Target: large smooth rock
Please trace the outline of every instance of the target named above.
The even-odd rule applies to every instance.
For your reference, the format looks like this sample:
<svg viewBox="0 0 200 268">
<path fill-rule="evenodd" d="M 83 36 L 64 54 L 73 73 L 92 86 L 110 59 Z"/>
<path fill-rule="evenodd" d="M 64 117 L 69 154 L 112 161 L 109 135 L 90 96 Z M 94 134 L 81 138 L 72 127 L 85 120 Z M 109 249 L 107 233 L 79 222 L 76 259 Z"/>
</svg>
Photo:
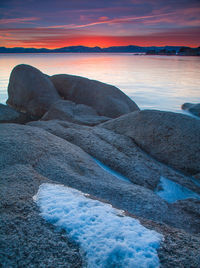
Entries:
<svg viewBox="0 0 200 268">
<path fill-rule="evenodd" d="M 6 105 L 0 104 L 0 123 L 25 123 L 31 120 L 31 118 L 25 114 L 21 113 L 16 111 L 10 107 Z"/>
<path fill-rule="evenodd" d="M 117 88 L 113 86 L 97 81 L 77 76 L 70 75 L 64 74 L 56 75 L 50 77 L 51 82 L 52 81 L 58 92 L 64 99 L 73 101 L 78 104 L 84 104 L 92 107 L 96 110 L 99 115 L 107 116 L 108 117 L 115 118 L 119 116 L 139 109 L 137 105 L 127 96 L 121 91 Z"/>
<path fill-rule="evenodd" d="M 109 121 L 99 125 L 104 128 L 117 132 L 117 133 L 126 135 L 131 138 L 144 150 L 158 160 L 188 174 L 195 174 L 200 172 L 200 121 L 194 118 L 181 114 L 176 113 L 152 110 L 142 110 L 144 111 L 134 112 Z"/>
<path fill-rule="evenodd" d="M 194 115 L 200 117 L 200 103 L 195 104 L 189 103 L 184 103 L 181 108 L 184 110 L 188 111 Z"/>
<path fill-rule="evenodd" d="M 54 102 L 60 99 L 60 97 L 57 92 L 54 86 L 47 76 L 37 69 L 29 65 L 22 64 L 16 66 L 12 71 L 10 77 L 8 88 L 8 98 L 7 103 L 14 108 L 19 111 L 24 111 L 34 116 L 41 117 L 50 107 Z"/>
<path fill-rule="evenodd" d="M 49 120 L 56 119 L 63 120 L 79 124 L 87 125 L 92 126 L 102 123 L 110 119 L 110 118 L 103 116 L 99 116 L 95 110 L 93 108 L 83 104 L 74 104 L 76 103 L 70 101 L 60 100 L 52 105 L 49 110 L 45 113 L 41 120 Z"/>
<path fill-rule="evenodd" d="M 15 267 L 64 267 L 75 268 L 82 267 L 82 262 L 78 246 L 73 243 L 67 236 L 65 232 L 56 230 L 56 228 L 44 221 L 40 215 L 40 211 L 32 198 L 37 192 L 41 184 L 47 182 L 51 182 L 51 181 L 37 173 L 30 165 L 21 165 L 19 164 L 0 170 L 0 227 L 1 231 L 0 240 L 0 265 L 2 268 Z"/>
<path fill-rule="evenodd" d="M 156 190 L 160 182 L 160 178 L 163 177 L 167 178 L 182 185 L 183 186 L 188 188 L 195 192 L 200 193 L 200 188 L 195 184 L 191 178 L 186 176 L 155 160 L 143 151 L 134 143 L 132 139 L 124 135 L 121 135 L 106 129 L 98 127 L 88 127 L 57 120 L 51 120 L 46 122 L 38 121 L 30 122 L 28 125 L 39 127 L 80 147 L 86 152 L 113 170 L 118 172 L 135 184 L 143 186 L 152 190 Z"/>
</svg>

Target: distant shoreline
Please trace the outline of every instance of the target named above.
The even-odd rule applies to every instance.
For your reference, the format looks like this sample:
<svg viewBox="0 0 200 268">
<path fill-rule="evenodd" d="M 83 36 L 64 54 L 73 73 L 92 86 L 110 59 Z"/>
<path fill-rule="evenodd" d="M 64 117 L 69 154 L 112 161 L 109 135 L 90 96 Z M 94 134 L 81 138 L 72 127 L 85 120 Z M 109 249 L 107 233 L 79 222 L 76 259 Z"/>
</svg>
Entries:
<svg viewBox="0 0 200 268">
<path fill-rule="evenodd" d="M 16 47 L 12 48 L 0 47 L 0 54 L 26 54 L 24 53 L 33 54 L 38 53 L 36 54 L 46 53 L 44 54 L 61 53 L 132 53 L 140 55 L 169 55 L 192 56 L 200 56 L 200 47 L 196 48 L 185 47 L 181 46 L 170 46 L 158 47 L 154 46 L 148 47 L 144 47 L 129 45 L 131 46 L 117 46 L 104 48 L 96 47 L 74 46 L 59 48 L 54 49 L 40 48 L 30 48 Z"/>
<path fill-rule="evenodd" d="M 42 55 L 63 54 L 98 54 L 120 54 L 129 54 L 133 56 L 158 56 L 173 57 L 171 56 L 180 57 L 199 57 L 200 55 L 189 55 L 169 54 L 152 54 L 142 53 L 124 52 L 49 52 L 51 53 L 45 52 L 12 52 L 6 53 L 0 52 L 0 56 L 3 55 L 28 55 Z"/>
</svg>

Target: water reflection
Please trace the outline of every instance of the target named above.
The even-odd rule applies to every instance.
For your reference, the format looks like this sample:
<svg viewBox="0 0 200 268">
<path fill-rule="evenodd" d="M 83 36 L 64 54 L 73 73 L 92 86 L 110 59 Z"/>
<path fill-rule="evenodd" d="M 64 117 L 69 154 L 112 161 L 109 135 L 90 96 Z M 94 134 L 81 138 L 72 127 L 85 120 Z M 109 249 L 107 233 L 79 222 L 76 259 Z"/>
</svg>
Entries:
<svg viewBox="0 0 200 268">
<path fill-rule="evenodd" d="M 78 75 L 95 79 L 112 84 L 118 87 L 128 95 L 142 108 L 149 108 L 176 111 L 181 111 L 180 106 L 185 102 L 200 102 L 200 57 L 154 56 L 138 56 L 131 54 L 75 54 L 71 53 L 69 54 L 0 54 L 0 102 L 5 102 L 7 98 L 7 86 L 10 72 L 14 66 L 21 63 L 30 64 L 38 68 L 49 75 L 61 73 L 65 73 Z"/>
</svg>

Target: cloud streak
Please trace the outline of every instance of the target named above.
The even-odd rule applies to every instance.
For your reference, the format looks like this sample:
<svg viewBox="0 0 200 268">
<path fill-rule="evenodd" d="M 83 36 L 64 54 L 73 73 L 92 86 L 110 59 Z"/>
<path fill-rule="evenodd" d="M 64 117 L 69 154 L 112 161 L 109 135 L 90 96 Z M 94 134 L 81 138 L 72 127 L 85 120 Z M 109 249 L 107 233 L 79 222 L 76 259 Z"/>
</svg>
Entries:
<svg viewBox="0 0 200 268">
<path fill-rule="evenodd" d="M 40 20 L 40 18 L 36 17 L 29 17 L 25 18 L 18 18 L 4 19 L 0 19 L 0 24 L 14 24 L 12 23 L 16 24 L 19 24 L 30 23 L 34 21 Z"/>
<path fill-rule="evenodd" d="M 109 24 L 126 23 L 130 23 L 134 21 L 141 20 L 146 20 L 154 18 L 162 17 L 167 16 L 174 14 L 174 12 L 170 12 L 170 13 L 163 14 L 151 15 L 146 16 L 130 17 L 117 18 L 111 19 L 103 19 L 101 19 L 105 17 L 99 17 L 101 18 L 97 21 L 85 24 L 79 25 L 69 24 L 71 25 L 59 25 L 51 26 L 51 28 L 72 28 L 83 28 L 97 25 L 104 24 Z"/>
</svg>

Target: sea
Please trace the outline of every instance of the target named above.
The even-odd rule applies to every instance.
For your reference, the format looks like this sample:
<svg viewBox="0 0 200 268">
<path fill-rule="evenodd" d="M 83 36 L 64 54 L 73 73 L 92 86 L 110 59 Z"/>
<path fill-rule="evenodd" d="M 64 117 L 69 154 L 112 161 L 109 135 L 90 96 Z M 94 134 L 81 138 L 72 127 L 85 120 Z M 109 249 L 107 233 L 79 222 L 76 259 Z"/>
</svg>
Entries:
<svg viewBox="0 0 200 268">
<path fill-rule="evenodd" d="M 11 71 L 17 64 L 29 64 L 39 69 L 43 72 L 49 75 L 58 74 L 71 74 L 85 77 L 101 81 L 115 86 L 119 88 L 133 100 L 134 100 L 141 109 L 154 109 L 177 112 L 184 113 L 181 109 L 181 105 L 186 102 L 196 103 L 200 102 L 200 57 L 174 56 L 144 55 L 136 55 L 132 53 L 68 53 L 40 54 L 0 54 L 0 103 L 6 103 L 7 97 L 7 88 Z"/>
</svg>

